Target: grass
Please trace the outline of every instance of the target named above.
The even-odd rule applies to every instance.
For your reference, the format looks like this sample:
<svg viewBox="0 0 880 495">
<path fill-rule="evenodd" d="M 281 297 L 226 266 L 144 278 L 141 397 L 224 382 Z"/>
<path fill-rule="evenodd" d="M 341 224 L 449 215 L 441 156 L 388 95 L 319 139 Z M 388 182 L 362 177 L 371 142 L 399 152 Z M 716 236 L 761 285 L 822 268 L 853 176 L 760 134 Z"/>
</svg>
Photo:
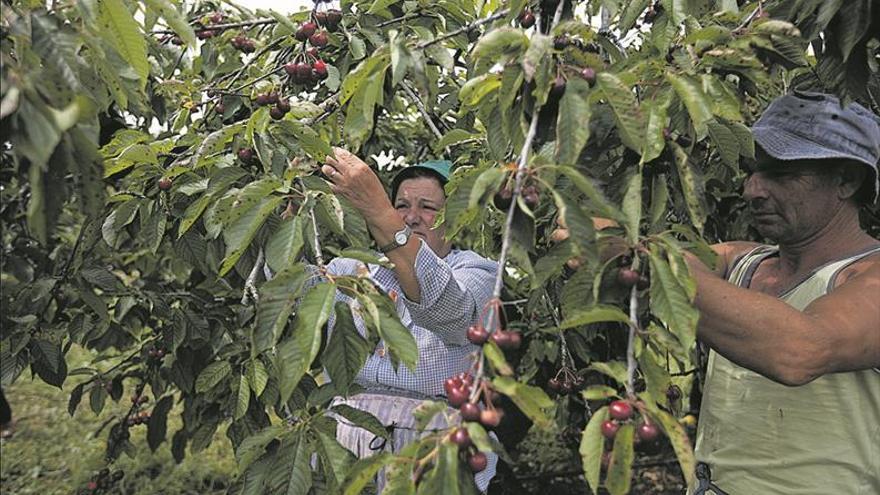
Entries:
<svg viewBox="0 0 880 495">
<path fill-rule="evenodd" d="M 105 492 L 135 495 L 160 494 L 225 494 L 238 472 L 231 446 L 223 431 L 218 431 L 210 447 L 194 455 L 189 452 L 181 464 L 176 464 L 170 452 L 170 436 L 181 427 L 178 406 L 169 413 L 167 439 L 155 452 L 151 452 L 146 441 L 146 425 L 131 427 L 131 441 L 135 447 L 132 458 L 124 454 L 111 465 L 107 465 L 104 456 L 108 428 L 104 428 L 96 437 L 95 433 L 112 415 L 120 416 L 128 409 L 128 393 L 117 404 L 109 400 L 101 414 L 97 417 L 88 406 L 88 396 L 83 401 L 72 418 L 67 411 L 69 393 L 78 382 L 77 377 L 68 378 L 62 391 L 44 383 L 38 378 L 30 380 L 26 371 L 13 386 L 3 389 L 12 407 L 16 434 L 0 443 L 0 494 L 32 494 L 49 495 L 74 493 L 84 488 L 101 469 L 122 470 L 124 475 L 113 488 Z"/>
</svg>

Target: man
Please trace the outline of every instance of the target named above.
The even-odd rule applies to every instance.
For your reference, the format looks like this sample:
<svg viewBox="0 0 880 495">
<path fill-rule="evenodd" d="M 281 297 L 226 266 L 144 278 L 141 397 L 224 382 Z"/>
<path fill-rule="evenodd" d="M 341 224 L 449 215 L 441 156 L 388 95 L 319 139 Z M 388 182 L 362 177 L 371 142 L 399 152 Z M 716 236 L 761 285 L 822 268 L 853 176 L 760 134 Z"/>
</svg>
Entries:
<svg viewBox="0 0 880 495">
<path fill-rule="evenodd" d="M 777 246 L 764 246 L 749 242 L 730 242 L 714 246 L 719 261 L 712 271 L 691 256 L 689 262 L 697 283 L 696 304 L 701 313 L 697 337 L 711 348 L 697 435 L 698 493 L 761 494 L 880 494 L 880 375 L 875 368 L 880 367 L 880 243 L 859 227 L 859 202 L 877 201 L 880 119 L 857 103 L 843 108 L 835 96 L 813 93 L 797 93 L 776 99 L 752 128 L 758 155 L 743 188 L 757 231 Z"/>
<path fill-rule="evenodd" d="M 401 322 L 411 330 L 420 352 L 417 368 L 414 373 L 402 366 L 396 372 L 381 344 L 368 359 L 356 380 L 366 391 L 355 396 L 337 401 L 372 413 L 386 426 L 393 426 L 393 440 L 384 449 L 396 452 L 406 444 L 417 439 L 419 432 L 414 429 L 413 410 L 426 399 L 443 399 L 443 380 L 471 369 L 473 353 L 478 349 L 466 339 L 467 328 L 477 322 L 483 309 L 491 297 L 498 264 L 473 252 L 455 249 L 444 237 L 444 227 L 434 227 L 436 214 L 446 205 L 444 186 L 449 178 L 451 163 L 447 161 L 433 161 L 406 168 L 393 179 L 391 197 L 387 195 L 379 179 L 365 163 L 348 151 L 337 148 L 322 168 L 335 193 L 347 198 L 363 217 L 379 248 L 395 266 L 393 270 L 378 266 L 368 266 L 370 277 L 394 299 Z M 336 438 L 360 458 L 384 447 L 369 432 L 340 421 Z M 364 266 L 360 261 L 336 258 L 328 266 L 329 273 L 339 275 L 354 275 Z M 478 489 L 485 491 L 495 471 L 497 456 L 490 454 L 488 467 L 475 476 Z M 447 428 L 444 416 L 439 414 L 429 426 L 432 430 Z M 338 293 L 337 300 L 351 302 L 350 298 Z M 380 491 L 385 477 L 379 476 Z"/>
</svg>

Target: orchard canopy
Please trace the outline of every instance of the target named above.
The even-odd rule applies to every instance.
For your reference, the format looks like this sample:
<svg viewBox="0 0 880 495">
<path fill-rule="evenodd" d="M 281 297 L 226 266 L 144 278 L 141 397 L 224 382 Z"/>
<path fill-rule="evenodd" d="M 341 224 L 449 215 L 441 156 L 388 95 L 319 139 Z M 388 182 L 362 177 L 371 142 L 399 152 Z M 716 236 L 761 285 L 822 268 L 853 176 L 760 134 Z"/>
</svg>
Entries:
<svg viewBox="0 0 880 495">
<path fill-rule="evenodd" d="M 146 422 L 149 448 L 170 448 L 177 460 L 215 441 L 230 441 L 235 450 L 242 493 L 360 492 L 384 465 L 394 493 L 472 493 L 469 459 L 476 451 L 505 453 L 504 420 L 495 440 L 480 421 L 463 422 L 474 445 L 469 454 L 445 432 L 433 433 L 398 453 L 357 460 L 334 440 L 337 417 L 358 424 L 381 437 L 388 434 L 375 418 L 354 408 L 330 407 L 332 397 L 357 393 L 353 379 L 380 338 L 397 366 L 417 367 L 418 351 L 388 296 L 363 277 L 314 277 L 336 255 L 380 264 L 364 222 L 344 200 L 334 196 L 318 167 L 336 145 L 369 160 L 386 180 L 399 164 L 441 157 L 455 162 L 442 219 L 453 242 L 503 263 L 494 303 L 484 309 L 487 331 L 516 331 L 520 347 L 491 339 L 475 353 L 472 377 L 486 407 L 502 400 L 538 429 L 555 423 L 578 432 L 584 479 L 591 491 L 629 492 L 635 440 L 645 422 L 658 426 L 688 478 L 694 466 L 691 442 L 681 421 L 696 373 L 694 287 L 681 254 L 687 248 L 709 260 L 707 242 L 752 238 L 739 196 L 742 162 L 755 154 L 749 126 L 771 98 L 795 88 L 829 91 L 878 111 L 878 5 L 876 1 L 606 0 L 602 1 L 342 0 L 289 15 L 240 7 L 232 2 L 178 2 L 174 0 L 10 0 L 0 8 L 2 233 L 2 384 L 33 376 L 70 392 L 69 412 L 89 406 L 97 415 L 108 401 L 149 391 L 152 399 L 111 420 L 106 437 L 109 462 L 131 448 L 129 429 Z M 624 399 L 636 409 L 607 442 L 601 431 L 612 399 Z M 365 337 L 356 332 L 350 307 L 332 305 L 337 289 L 355 298 L 369 329 Z M 92 351 L 94 366 L 69 369 L 64 356 L 75 345 Z M 448 405 L 428 402 L 418 414 L 421 425 Z M 167 416 L 180 403 L 183 428 L 167 432 Z M 872 232 L 879 224 L 875 210 L 864 212 Z M 611 228 L 595 229 L 593 218 L 610 219 Z M 619 247 L 611 259 L 599 254 L 607 244 Z M 335 329 L 328 337 L 324 325 L 335 311 Z"/>
</svg>

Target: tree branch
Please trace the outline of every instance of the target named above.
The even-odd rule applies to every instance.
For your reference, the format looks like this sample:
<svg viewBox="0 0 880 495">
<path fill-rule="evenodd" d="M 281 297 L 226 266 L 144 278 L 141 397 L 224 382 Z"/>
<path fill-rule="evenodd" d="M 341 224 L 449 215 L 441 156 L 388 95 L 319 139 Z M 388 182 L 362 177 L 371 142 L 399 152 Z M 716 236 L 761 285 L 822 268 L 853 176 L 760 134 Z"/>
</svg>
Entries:
<svg viewBox="0 0 880 495">
<path fill-rule="evenodd" d="M 491 22 L 507 15 L 510 9 L 504 9 L 484 19 L 480 19 L 472 23 L 455 30 L 449 32 L 444 35 L 434 39 L 417 44 L 415 48 L 419 50 L 422 50 L 432 45 L 456 36 L 460 34 L 468 32 L 481 25 Z"/>
<path fill-rule="evenodd" d="M 242 27 L 250 27 L 277 23 L 278 21 L 273 18 L 271 19 L 261 19 L 231 23 L 219 24 L 215 24 L 208 26 L 204 26 L 199 29 L 194 30 L 198 32 L 203 31 L 218 31 Z M 177 34 L 176 31 L 168 29 L 169 30 L 158 30 L 149 32 L 152 35 L 158 35 Z"/>
<path fill-rule="evenodd" d="M 442 133 L 434 123 L 432 118 L 420 98 L 405 81 L 401 85 L 410 100 L 415 104 L 425 120 L 430 129 L 438 139 L 442 138 Z"/>
</svg>

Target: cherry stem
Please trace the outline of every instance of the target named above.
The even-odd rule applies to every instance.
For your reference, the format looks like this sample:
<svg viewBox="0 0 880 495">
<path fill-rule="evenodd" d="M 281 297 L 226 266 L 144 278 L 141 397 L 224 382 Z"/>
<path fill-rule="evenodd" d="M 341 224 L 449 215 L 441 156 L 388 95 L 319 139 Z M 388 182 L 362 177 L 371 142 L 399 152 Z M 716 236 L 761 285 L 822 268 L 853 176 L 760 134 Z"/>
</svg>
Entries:
<svg viewBox="0 0 880 495">
<path fill-rule="evenodd" d="M 195 29 L 196 32 L 213 31 L 218 31 L 235 28 L 244 27 L 251 27 L 261 25 L 276 24 L 278 21 L 273 18 L 271 19 L 259 19 L 247 21 L 243 21 L 232 23 L 215 24 L 203 27 L 199 29 Z M 177 34 L 176 31 L 168 29 L 169 30 L 161 30 L 151 31 L 150 34 L 154 35 Z"/>
</svg>

